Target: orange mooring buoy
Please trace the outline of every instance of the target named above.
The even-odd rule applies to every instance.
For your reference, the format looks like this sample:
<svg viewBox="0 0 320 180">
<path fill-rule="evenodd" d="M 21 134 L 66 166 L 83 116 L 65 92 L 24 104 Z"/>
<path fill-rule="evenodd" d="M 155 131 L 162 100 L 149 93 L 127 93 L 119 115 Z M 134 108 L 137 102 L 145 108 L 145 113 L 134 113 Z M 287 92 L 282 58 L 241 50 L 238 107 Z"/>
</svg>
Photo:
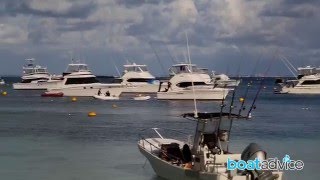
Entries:
<svg viewBox="0 0 320 180">
<path fill-rule="evenodd" d="M 93 117 L 97 115 L 96 112 L 92 112 L 94 111 L 88 113 L 89 118 L 90 117 Z"/>
</svg>

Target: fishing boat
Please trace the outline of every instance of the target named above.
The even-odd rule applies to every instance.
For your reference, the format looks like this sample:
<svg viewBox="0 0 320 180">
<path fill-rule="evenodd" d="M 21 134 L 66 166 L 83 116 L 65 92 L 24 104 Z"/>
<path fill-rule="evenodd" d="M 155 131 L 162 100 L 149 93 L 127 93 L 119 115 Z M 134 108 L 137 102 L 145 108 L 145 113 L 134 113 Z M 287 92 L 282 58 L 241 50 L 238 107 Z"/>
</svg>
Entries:
<svg viewBox="0 0 320 180">
<path fill-rule="evenodd" d="M 227 161 L 230 160 L 237 161 L 241 160 L 245 161 L 252 160 L 256 158 L 263 160 L 267 160 L 267 154 L 258 144 L 252 143 L 247 146 L 242 153 L 232 153 L 229 149 L 230 133 L 233 119 L 234 120 L 246 119 L 246 117 L 241 117 L 237 114 L 215 112 L 217 113 L 191 113 L 183 114 L 183 117 L 196 122 L 197 123 L 193 142 L 183 141 L 172 138 L 168 138 L 159 133 L 158 128 L 153 128 L 155 136 L 147 138 L 142 135 L 138 143 L 139 150 L 148 160 L 156 174 L 161 177 L 170 180 L 180 179 L 189 180 L 227 180 L 231 179 L 236 180 L 283 180 L 283 173 L 278 171 L 260 170 L 248 170 L 240 171 L 227 169 Z"/>
<path fill-rule="evenodd" d="M 105 91 L 109 91 L 112 95 L 117 96 L 121 94 L 123 89 L 123 85 L 119 84 L 108 84 L 100 83 L 97 79 L 95 75 L 88 69 L 87 64 L 83 63 L 70 63 L 66 71 L 63 75 L 64 75 L 62 81 L 53 82 L 51 83 L 55 84 L 50 87 L 47 92 L 52 93 L 58 93 L 62 92 L 64 96 L 86 96 L 91 97 L 95 95 L 96 95 L 99 90 Z"/>
<path fill-rule="evenodd" d="M 138 142 L 138 148 L 142 155 L 146 157 L 156 174 L 162 178 L 170 180 L 180 179 L 189 180 L 278 180 L 284 180 L 283 172 L 279 171 L 274 171 L 262 169 L 258 162 L 257 168 L 243 169 L 234 168 L 230 170 L 229 161 L 236 162 L 247 162 L 257 160 L 260 162 L 267 160 L 267 152 L 255 143 L 251 143 L 240 153 L 235 153 L 230 150 L 230 138 L 233 121 L 247 120 L 252 117 L 251 112 L 255 107 L 255 103 L 262 86 L 260 86 L 251 106 L 244 117 L 241 112 L 244 100 L 240 98 L 242 103 L 238 114 L 232 113 L 234 107 L 234 101 L 235 93 L 233 93 L 229 111 L 225 112 L 224 108 L 226 105 L 222 99 L 220 112 L 214 112 L 210 113 L 206 112 L 198 113 L 195 101 L 195 111 L 192 113 L 186 113 L 181 116 L 196 123 L 195 134 L 192 136 L 188 136 L 187 140 L 181 140 L 176 137 L 166 137 L 160 133 L 158 128 L 151 128 L 155 132 L 153 136 L 148 135 L 140 134 L 140 139 Z"/>
<path fill-rule="evenodd" d="M 125 87 L 123 90 L 124 93 L 156 93 L 158 90 L 160 81 L 156 80 L 156 79 L 148 70 L 146 65 L 141 65 L 134 63 L 130 64 L 128 64 L 124 65 L 124 70 L 123 74 L 121 78 L 122 82 L 120 83 Z"/>
<path fill-rule="evenodd" d="M 288 80 L 283 83 L 279 83 L 279 89 L 275 89 L 274 93 L 287 94 L 320 94 L 320 74 L 314 74 L 310 75 L 305 75 L 300 78 L 301 79 L 293 80 Z"/>
<path fill-rule="evenodd" d="M 227 95 L 230 89 L 224 88 L 219 88 L 214 86 L 214 84 L 210 83 L 211 79 L 209 75 L 203 73 L 197 69 L 196 65 L 192 64 L 182 63 L 173 65 L 170 69 L 170 73 L 171 77 L 164 91 L 157 92 L 157 99 L 164 100 L 190 100 L 194 99 L 201 100 L 220 100 L 224 99 Z M 162 89 L 162 85 L 161 83 L 159 89 Z"/>
<path fill-rule="evenodd" d="M 240 84 L 240 80 L 230 79 L 227 75 L 223 74 L 217 74 L 213 73 L 212 76 L 212 83 L 213 83 L 215 87 L 227 88 L 231 88 L 232 89 L 236 87 Z"/>
<path fill-rule="evenodd" d="M 51 87 L 52 83 L 49 83 L 49 81 L 54 82 L 59 81 L 61 80 L 54 77 L 56 76 L 51 76 L 48 72 L 46 67 L 44 67 L 35 64 L 35 60 L 36 59 L 32 58 L 30 59 L 26 59 L 27 64 L 23 66 L 23 73 L 22 78 L 21 76 L 22 81 L 18 83 L 13 83 L 13 89 L 18 90 L 46 90 Z"/>
</svg>

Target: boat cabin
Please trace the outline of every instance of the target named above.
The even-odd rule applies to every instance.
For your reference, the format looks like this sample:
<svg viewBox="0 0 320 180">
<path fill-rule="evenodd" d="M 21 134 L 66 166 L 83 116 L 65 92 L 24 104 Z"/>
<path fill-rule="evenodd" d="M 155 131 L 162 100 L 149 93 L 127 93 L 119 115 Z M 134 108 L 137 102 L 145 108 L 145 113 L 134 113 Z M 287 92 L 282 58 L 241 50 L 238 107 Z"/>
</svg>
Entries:
<svg viewBox="0 0 320 180">
<path fill-rule="evenodd" d="M 75 63 L 77 64 L 71 63 L 73 64 L 69 64 L 66 70 L 63 74 L 63 76 L 76 72 L 90 72 L 90 70 L 88 68 L 87 64 L 79 63 Z"/>
<path fill-rule="evenodd" d="M 27 63 L 23 68 L 23 74 L 26 75 L 43 74 L 48 74 L 47 68 L 43 67 L 39 65 L 35 65 L 34 63 L 35 59 L 31 58 L 32 59 L 26 59 Z"/>
<path fill-rule="evenodd" d="M 195 152 L 205 147 L 209 149 L 213 154 L 225 154 L 229 153 L 228 150 L 229 137 L 233 120 L 245 117 L 236 114 L 224 113 L 217 112 L 215 113 L 198 113 L 196 118 L 194 113 L 187 113 L 182 116 L 188 119 L 192 119 L 197 121 L 197 126 L 192 151 Z"/>
<path fill-rule="evenodd" d="M 305 76 L 312 75 L 319 73 L 320 73 L 320 68 L 319 68 L 308 66 L 304 67 L 300 67 L 297 69 L 298 73 L 298 77 L 296 78 L 300 79 Z"/>
<path fill-rule="evenodd" d="M 125 83 L 129 82 L 130 83 L 153 83 L 153 82 L 155 79 L 155 77 L 149 73 L 149 72 L 146 65 L 138 65 L 134 63 L 133 64 L 125 65 L 124 66 L 124 71 L 122 77 L 123 82 Z"/>
<path fill-rule="evenodd" d="M 196 68 L 198 67 L 194 64 L 175 64 L 177 65 L 173 65 L 169 70 L 169 73 L 171 76 L 182 73 L 186 73 L 197 72 L 197 73 L 202 72 L 203 74 L 203 70 Z"/>
<path fill-rule="evenodd" d="M 147 72 L 148 70 L 146 65 L 138 65 L 134 63 L 129 65 L 124 65 L 124 74 L 128 72 Z"/>
</svg>

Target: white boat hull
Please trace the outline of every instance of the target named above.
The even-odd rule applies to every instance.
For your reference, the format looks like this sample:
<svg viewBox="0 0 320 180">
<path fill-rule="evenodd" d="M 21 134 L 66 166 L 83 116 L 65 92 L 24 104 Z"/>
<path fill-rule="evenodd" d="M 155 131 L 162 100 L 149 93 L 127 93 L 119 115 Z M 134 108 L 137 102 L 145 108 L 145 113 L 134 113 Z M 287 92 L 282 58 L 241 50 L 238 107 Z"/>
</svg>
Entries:
<svg viewBox="0 0 320 180">
<path fill-rule="evenodd" d="M 30 83 L 13 83 L 13 89 L 18 90 L 47 90 L 47 89 L 55 87 L 55 83 L 41 82 L 32 82 Z"/>
<path fill-rule="evenodd" d="M 139 142 L 138 146 L 139 150 L 147 159 L 151 165 L 156 174 L 161 177 L 170 180 L 175 180 L 179 179 L 188 180 L 228 180 L 230 179 L 227 172 L 203 172 L 195 171 L 191 169 L 185 169 L 182 167 L 163 160 L 150 152 L 150 150 L 146 147 L 149 145 L 145 144 L 140 144 Z M 240 175 L 242 176 L 234 176 L 233 175 L 232 180 L 249 180 L 252 178 L 248 176 Z M 282 180 L 283 178 L 283 173 L 281 172 L 273 172 L 274 174 L 278 174 L 279 176 L 278 180 Z M 146 146 L 145 148 L 143 147 Z"/>
<path fill-rule="evenodd" d="M 100 88 L 103 95 L 106 91 L 109 91 L 112 97 L 113 96 L 118 96 L 122 93 L 123 89 L 124 88 L 120 85 L 112 84 L 106 84 L 96 83 L 94 84 L 89 84 L 73 85 L 69 85 L 66 87 L 54 89 L 49 89 L 48 92 L 51 93 L 57 93 L 61 92 L 65 95 L 63 96 L 82 96 L 91 97 L 97 94 Z"/>
<path fill-rule="evenodd" d="M 165 92 L 158 92 L 157 95 L 157 99 L 168 100 L 191 100 L 195 99 L 200 100 L 220 100 L 225 99 L 227 95 L 229 90 L 228 89 L 220 88 L 215 88 L 213 89 L 198 89 L 193 92 L 194 91 L 190 89 L 186 90 L 173 90 Z"/>
<path fill-rule="evenodd" d="M 111 96 L 97 95 L 92 96 L 97 99 L 104 100 L 119 100 L 119 97 L 117 96 Z"/>
<path fill-rule="evenodd" d="M 147 84 L 145 85 L 129 85 L 125 86 L 124 90 L 122 91 L 125 93 L 156 93 L 158 91 L 159 87 L 159 85 L 153 84 Z"/>
<path fill-rule="evenodd" d="M 320 94 L 320 86 L 318 87 L 301 87 L 298 86 L 294 87 L 283 87 L 280 92 L 286 94 Z"/>
<path fill-rule="evenodd" d="M 175 180 L 179 179 L 188 180 L 228 180 L 228 174 L 226 173 L 207 173 L 194 171 L 189 169 L 185 169 L 179 166 L 170 163 L 161 159 L 147 151 L 141 146 L 139 144 L 139 149 L 140 151 L 148 160 L 156 174 L 161 177 L 170 180 Z M 244 176 L 242 177 L 234 177 L 233 180 L 249 180 Z"/>
</svg>

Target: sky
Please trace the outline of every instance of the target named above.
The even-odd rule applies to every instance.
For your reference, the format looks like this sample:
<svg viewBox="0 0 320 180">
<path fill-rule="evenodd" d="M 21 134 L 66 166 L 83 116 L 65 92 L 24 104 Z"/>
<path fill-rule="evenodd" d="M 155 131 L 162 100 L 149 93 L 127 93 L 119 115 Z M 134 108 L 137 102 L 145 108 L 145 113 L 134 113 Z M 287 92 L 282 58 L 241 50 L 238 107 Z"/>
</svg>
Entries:
<svg viewBox="0 0 320 180">
<path fill-rule="evenodd" d="M 275 76 L 292 75 L 281 60 L 286 58 L 296 67 L 309 65 L 320 66 L 320 42 L 319 38 L 320 28 L 320 0 L 315 0 L 0 0 L 0 75 L 20 75 L 26 58 L 35 58 L 37 63 L 47 67 L 50 72 L 56 74 L 62 73 L 72 58 L 87 63 L 95 75 L 117 75 L 116 66 L 121 72 L 124 64 L 128 62 L 148 65 L 150 71 L 157 76 L 168 75 L 168 69 L 172 64 L 188 60 L 186 33 L 187 34 L 190 51 L 191 62 L 201 67 L 221 73 L 226 73 L 232 75 L 248 75 L 259 74 L 269 76 Z"/>
</svg>

